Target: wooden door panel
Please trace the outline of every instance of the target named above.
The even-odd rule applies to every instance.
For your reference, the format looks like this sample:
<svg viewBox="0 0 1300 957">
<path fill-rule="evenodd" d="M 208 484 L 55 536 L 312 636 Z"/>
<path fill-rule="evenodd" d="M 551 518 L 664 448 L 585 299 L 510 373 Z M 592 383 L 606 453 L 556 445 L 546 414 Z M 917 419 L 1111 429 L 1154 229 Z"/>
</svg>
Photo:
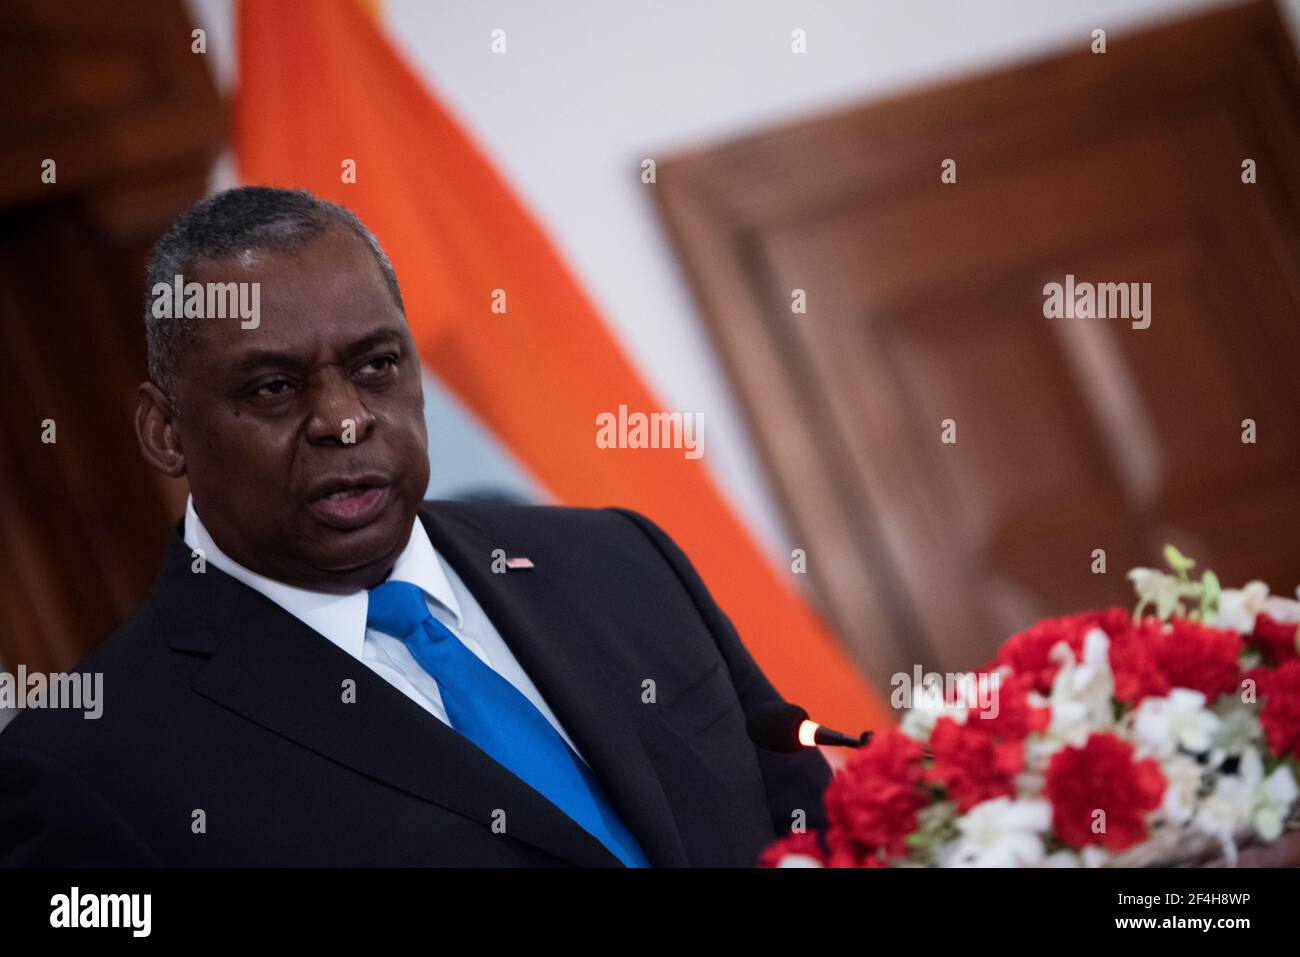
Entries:
<svg viewBox="0 0 1300 957">
<path fill-rule="evenodd" d="M 191 52 L 191 23 L 178 0 L 129 0 L 121 2 L 9 0 L 0 24 L 0 81 L 19 94 L 0 99 L 0 368 L 8 392 L 0 409 L 0 662 L 42 671 L 64 670 L 83 657 L 146 596 L 166 534 L 185 497 L 184 481 L 164 479 L 140 458 L 132 426 L 136 387 L 146 374 L 141 307 L 145 259 L 152 244 L 176 216 L 204 194 L 209 167 L 225 139 L 226 117 L 204 57 Z M 55 160 L 56 181 L 42 180 L 43 162 Z M 44 421 L 53 420 L 56 442 L 43 441 Z"/>
<path fill-rule="evenodd" d="M 1040 616 L 1129 601 L 1125 569 L 1159 562 L 1159 545 L 1171 539 L 1233 582 L 1258 574 L 1287 592 L 1300 577 L 1300 104 L 1300 72 L 1288 34 L 1270 3 L 1252 3 L 1119 39 L 1103 57 L 1082 52 L 785 127 L 661 164 L 658 196 L 802 546 L 823 608 L 880 686 L 917 663 L 954 670 L 981 664 L 1004 636 Z M 1071 275 L 1079 282 L 1151 283 L 1151 326 L 1135 330 L 1128 319 L 1050 319 L 1043 316 L 1043 286 Z M 1242 419 L 1256 420 L 1259 442 L 1241 443 Z M 957 444 L 939 441 L 943 419 L 956 421 Z M 939 179 L 945 158 L 957 160 L 957 183 Z M 1258 183 L 1242 183 L 1242 161 L 1257 163 Z M 1094 549 L 1106 550 L 1106 575 L 1091 570 Z M 790 310 L 795 289 L 807 295 L 807 314 Z"/>
</svg>

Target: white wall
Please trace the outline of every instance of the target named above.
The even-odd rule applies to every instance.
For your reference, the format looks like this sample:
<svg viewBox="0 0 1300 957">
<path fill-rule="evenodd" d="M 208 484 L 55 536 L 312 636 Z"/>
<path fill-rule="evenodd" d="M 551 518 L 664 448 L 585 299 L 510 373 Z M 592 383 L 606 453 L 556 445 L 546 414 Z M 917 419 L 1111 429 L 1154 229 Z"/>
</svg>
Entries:
<svg viewBox="0 0 1300 957">
<path fill-rule="evenodd" d="M 1056 51 L 1087 48 L 1091 29 L 1103 27 L 1113 36 L 1161 20 L 1225 4 L 1220 0 L 823 0 L 808 4 L 773 0 L 619 0 L 384 0 L 385 22 L 402 50 L 482 145 L 541 220 L 649 382 L 669 408 L 705 413 L 706 460 L 776 561 L 789 552 L 787 538 L 648 191 L 639 181 L 639 162 L 785 121 Z M 197 16 L 217 39 L 229 34 L 229 0 L 191 0 Z M 793 28 L 807 31 L 808 53 L 798 57 L 789 51 Z M 1300 37 L 1300 0 L 1283 0 L 1293 34 Z M 229 48 L 220 42 L 215 66 L 227 77 L 234 70 Z M 507 55 L 491 54 L 490 33 L 506 30 Z"/>
</svg>

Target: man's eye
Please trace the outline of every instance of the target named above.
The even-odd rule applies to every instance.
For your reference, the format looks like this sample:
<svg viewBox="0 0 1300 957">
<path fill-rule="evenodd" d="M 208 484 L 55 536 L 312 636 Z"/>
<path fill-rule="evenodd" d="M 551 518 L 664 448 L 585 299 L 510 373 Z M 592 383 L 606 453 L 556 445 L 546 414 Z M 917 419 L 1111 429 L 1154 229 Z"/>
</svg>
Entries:
<svg viewBox="0 0 1300 957">
<path fill-rule="evenodd" d="M 252 394 L 258 397 L 276 397 L 284 395 L 292 388 L 292 384 L 289 380 L 283 379 L 277 379 L 262 384 L 256 387 Z"/>
<path fill-rule="evenodd" d="M 396 368 L 398 364 L 396 356 L 390 355 L 383 355 L 368 360 L 357 370 L 360 374 L 371 376 L 387 374 Z"/>
</svg>

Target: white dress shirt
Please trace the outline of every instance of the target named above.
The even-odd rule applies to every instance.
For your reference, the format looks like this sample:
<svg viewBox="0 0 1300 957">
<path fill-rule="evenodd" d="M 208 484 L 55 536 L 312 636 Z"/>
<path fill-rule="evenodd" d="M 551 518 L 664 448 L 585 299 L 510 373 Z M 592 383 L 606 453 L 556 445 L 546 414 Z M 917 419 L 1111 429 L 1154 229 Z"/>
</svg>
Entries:
<svg viewBox="0 0 1300 957">
<path fill-rule="evenodd" d="M 191 496 L 187 503 L 183 540 L 192 550 L 201 549 L 207 562 L 259 592 L 362 663 L 439 720 L 450 725 L 436 680 L 415 660 L 401 639 L 367 627 L 368 593 L 363 589 L 344 595 L 317 592 L 290 586 L 255 573 L 226 556 L 211 538 L 195 510 Z M 465 584 L 436 551 L 417 516 L 407 545 L 399 556 L 388 579 L 410 582 L 422 588 L 431 614 L 463 642 L 466 647 L 525 696 L 581 758 L 581 754 Z"/>
</svg>

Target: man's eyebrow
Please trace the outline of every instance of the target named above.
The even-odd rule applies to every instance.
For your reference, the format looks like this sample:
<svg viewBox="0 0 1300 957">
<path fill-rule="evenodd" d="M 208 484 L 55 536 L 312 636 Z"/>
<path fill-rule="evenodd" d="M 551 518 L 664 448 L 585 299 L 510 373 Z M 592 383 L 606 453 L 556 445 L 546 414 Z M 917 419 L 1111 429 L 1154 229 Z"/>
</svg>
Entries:
<svg viewBox="0 0 1300 957">
<path fill-rule="evenodd" d="M 349 345 L 344 351 L 346 357 L 352 358 L 369 351 L 378 346 L 393 343 L 401 344 L 403 337 L 402 330 L 391 328 L 386 328 L 371 333 Z"/>
<path fill-rule="evenodd" d="M 301 358 L 290 353 L 271 350 L 257 350 L 246 354 L 237 361 L 231 371 L 236 375 L 243 375 L 264 368 L 272 368 L 288 370 L 296 370 L 302 368 L 305 364 Z"/>
<path fill-rule="evenodd" d="M 308 364 L 304 359 L 292 353 L 267 349 L 269 350 L 256 350 L 245 354 L 232 366 L 232 374 L 238 376 L 265 369 L 278 369 L 288 371 L 299 371 Z M 378 346 L 393 343 L 401 344 L 403 339 L 402 330 L 387 328 L 375 331 L 348 345 L 344 350 L 344 360 L 353 358 Z"/>
</svg>

